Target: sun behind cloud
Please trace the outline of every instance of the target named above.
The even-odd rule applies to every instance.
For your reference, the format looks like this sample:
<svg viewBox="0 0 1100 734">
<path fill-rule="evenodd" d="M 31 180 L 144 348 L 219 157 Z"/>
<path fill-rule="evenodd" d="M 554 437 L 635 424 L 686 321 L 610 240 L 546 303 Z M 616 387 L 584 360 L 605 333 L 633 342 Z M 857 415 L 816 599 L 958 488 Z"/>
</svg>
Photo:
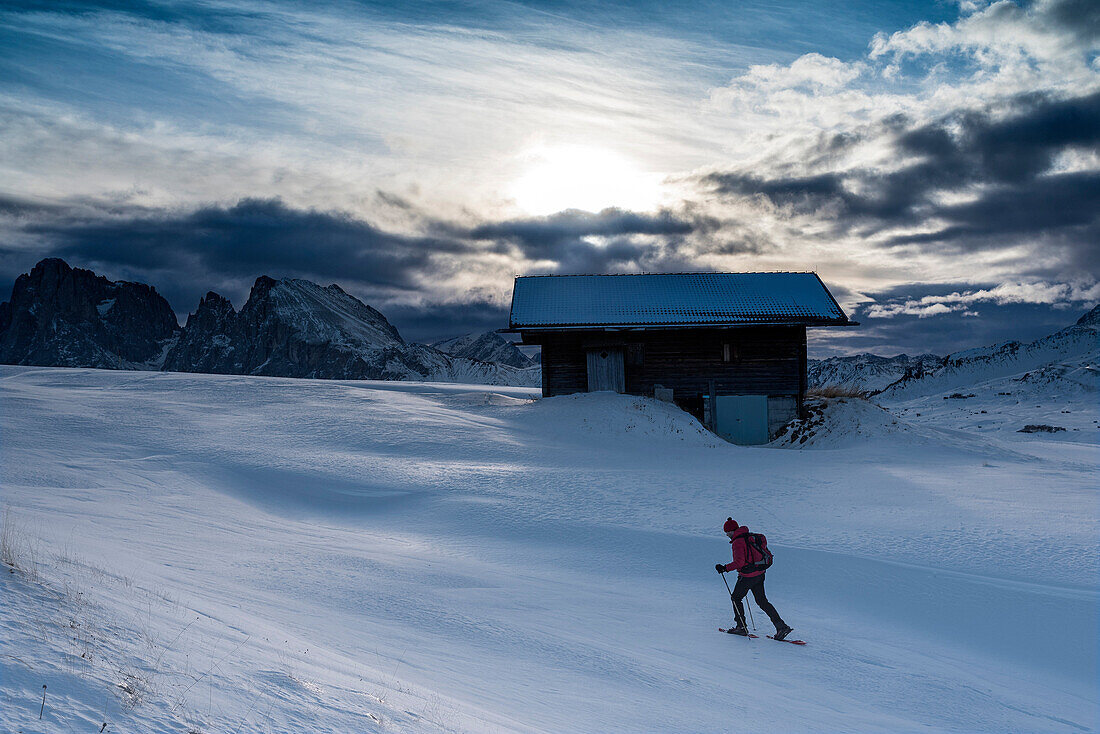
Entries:
<svg viewBox="0 0 1100 734">
<path fill-rule="evenodd" d="M 660 175 L 645 171 L 628 158 L 605 148 L 577 145 L 560 145 L 533 149 L 522 155 L 528 162 L 524 173 L 508 187 L 507 192 L 519 208 L 532 215 L 545 215 L 569 209 L 577 209 L 596 212 L 612 207 L 638 211 L 647 211 L 656 209 L 661 199 Z"/>
</svg>

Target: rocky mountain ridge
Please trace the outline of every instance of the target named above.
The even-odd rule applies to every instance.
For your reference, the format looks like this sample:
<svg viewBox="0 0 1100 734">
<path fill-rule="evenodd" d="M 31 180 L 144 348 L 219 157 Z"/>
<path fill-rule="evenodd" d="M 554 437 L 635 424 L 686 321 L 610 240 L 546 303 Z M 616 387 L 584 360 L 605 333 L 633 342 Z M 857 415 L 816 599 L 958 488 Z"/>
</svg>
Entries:
<svg viewBox="0 0 1100 734">
<path fill-rule="evenodd" d="M 0 363 L 8 364 L 126 369 L 156 369 L 181 331 L 176 317 L 167 301 L 151 286 L 123 281 L 113 282 L 88 270 L 71 267 L 61 259 L 49 258 L 41 261 L 27 274 L 20 275 L 14 285 L 10 301 L 0 304 Z"/>
<path fill-rule="evenodd" d="M 343 291 L 338 285 L 321 286 L 303 279 L 273 279 L 262 275 L 255 283 L 244 306 L 236 313 L 229 302 L 215 293 L 208 293 L 191 316 L 177 345 L 168 353 L 163 369 L 174 371 L 335 379 L 418 380 L 517 385 L 536 385 L 538 378 L 508 365 L 450 355 L 429 346 L 406 342 L 383 314 Z"/>
<path fill-rule="evenodd" d="M 258 277 L 242 310 L 236 311 L 228 300 L 213 291 L 206 294 L 181 330 L 168 303 L 150 286 L 133 283 L 114 283 L 87 270 L 70 268 L 63 260 L 47 259 L 17 281 L 11 302 L 0 304 L 0 363 L 119 369 L 139 369 L 331 379 L 419 380 L 531 386 L 539 384 L 537 371 L 452 355 L 429 346 L 406 342 L 384 315 L 333 285 L 323 287 L 306 280 Z"/>
</svg>

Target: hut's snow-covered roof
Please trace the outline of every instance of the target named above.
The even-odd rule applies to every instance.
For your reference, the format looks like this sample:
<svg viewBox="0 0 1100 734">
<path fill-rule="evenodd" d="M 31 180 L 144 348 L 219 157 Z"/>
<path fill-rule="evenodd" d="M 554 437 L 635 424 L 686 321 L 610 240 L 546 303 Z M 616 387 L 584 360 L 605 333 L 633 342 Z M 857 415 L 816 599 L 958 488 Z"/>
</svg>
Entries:
<svg viewBox="0 0 1100 734">
<path fill-rule="evenodd" d="M 510 317 L 510 328 L 514 330 L 625 327 L 733 326 L 760 324 L 846 325 L 851 323 L 817 275 L 811 272 L 773 272 L 769 273 L 706 273 L 538 276 L 516 277 Z"/>
</svg>

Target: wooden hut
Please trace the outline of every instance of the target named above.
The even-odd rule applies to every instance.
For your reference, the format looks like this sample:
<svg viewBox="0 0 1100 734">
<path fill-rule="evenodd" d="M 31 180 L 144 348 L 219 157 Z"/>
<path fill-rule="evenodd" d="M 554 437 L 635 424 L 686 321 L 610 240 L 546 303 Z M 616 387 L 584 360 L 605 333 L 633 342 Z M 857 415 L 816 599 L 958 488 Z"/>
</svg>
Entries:
<svg viewBox="0 0 1100 734">
<path fill-rule="evenodd" d="M 538 344 L 542 350 L 542 390 L 545 397 L 588 391 L 610 391 L 670 399 L 727 440 L 744 444 L 765 443 L 801 412 L 807 386 L 806 328 L 852 325 L 816 273 L 683 273 L 675 274 L 530 276 L 515 279 L 508 331 L 521 333 L 523 344 Z"/>
</svg>

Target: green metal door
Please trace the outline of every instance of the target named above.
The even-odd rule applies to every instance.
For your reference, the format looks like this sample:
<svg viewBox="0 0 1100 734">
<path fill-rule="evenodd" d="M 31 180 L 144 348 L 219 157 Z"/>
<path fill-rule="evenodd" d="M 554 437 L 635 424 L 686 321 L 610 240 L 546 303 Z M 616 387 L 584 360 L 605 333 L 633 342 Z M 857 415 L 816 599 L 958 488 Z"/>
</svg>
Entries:
<svg viewBox="0 0 1100 734">
<path fill-rule="evenodd" d="M 715 426 L 717 434 L 730 442 L 741 445 L 756 445 L 769 442 L 768 425 L 768 398 L 764 395 L 741 395 L 739 396 L 718 396 L 715 400 Z"/>
</svg>

